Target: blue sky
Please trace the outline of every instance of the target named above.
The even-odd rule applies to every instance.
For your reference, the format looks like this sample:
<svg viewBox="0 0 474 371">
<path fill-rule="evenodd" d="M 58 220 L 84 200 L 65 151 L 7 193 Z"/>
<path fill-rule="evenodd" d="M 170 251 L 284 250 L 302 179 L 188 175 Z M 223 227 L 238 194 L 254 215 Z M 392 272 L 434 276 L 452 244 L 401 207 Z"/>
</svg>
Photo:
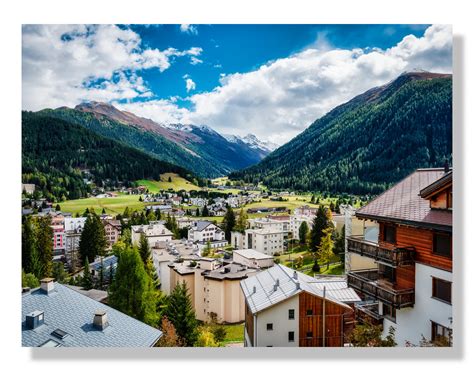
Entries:
<svg viewBox="0 0 474 371">
<path fill-rule="evenodd" d="M 140 25 L 133 25 L 129 27 L 140 35 L 144 46 L 161 50 L 173 47 L 181 50 L 197 46 L 203 49 L 200 59 L 202 63 L 192 65 L 186 60 L 177 60 L 173 67 L 164 73 L 154 70 L 145 70 L 139 73 L 148 83 L 153 92 L 160 98 L 168 98 L 172 96 L 187 96 L 186 86 L 182 79 L 184 75 L 188 74 L 197 85 L 193 93 L 209 91 L 218 85 L 221 74 L 243 73 L 255 70 L 267 62 L 294 54 L 314 45 L 318 40 L 329 43 L 333 48 L 380 48 L 384 49 L 393 45 L 409 33 L 421 37 L 429 25 L 198 25 L 194 25 L 196 32 L 182 32 L 179 25 L 144 26 Z M 186 106 L 187 101 L 181 101 L 180 105 Z"/>
<path fill-rule="evenodd" d="M 436 72 L 452 72 L 452 33 L 450 25 L 24 25 L 22 35 L 23 109 L 33 110 L 75 105 L 88 100 L 104 101 L 162 124 L 181 122 L 185 124 L 206 124 L 221 133 L 238 135 L 255 134 L 262 139 L 281 144 L 289 140 L 334 107 L 371 88 L 388 82 L 406 70 L 421 69 Z"/>
</svg>

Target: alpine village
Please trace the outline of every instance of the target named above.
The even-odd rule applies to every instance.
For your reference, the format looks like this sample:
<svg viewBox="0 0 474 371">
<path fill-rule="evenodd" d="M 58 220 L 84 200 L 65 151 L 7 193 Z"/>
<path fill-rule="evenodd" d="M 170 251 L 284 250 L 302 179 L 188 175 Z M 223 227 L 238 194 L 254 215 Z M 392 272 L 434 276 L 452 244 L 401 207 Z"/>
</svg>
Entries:
<svg viewBox="0 0 474 371">
<path fill-rule="evenodd" d="M 222 135 L 205 125 L 160 124 L 102 102 L 88 101 L 73 108 L 63 107 L 22 113 L 22 345 L 28 347 L 450 347 L 453 343 L 452 278 L 452 75 L 420 71 L 406 72 L 387 84 L 373 88 L 328 112 L 289 142 L 279 147 L 250 134 L 245 137 Z"/>
</svg>

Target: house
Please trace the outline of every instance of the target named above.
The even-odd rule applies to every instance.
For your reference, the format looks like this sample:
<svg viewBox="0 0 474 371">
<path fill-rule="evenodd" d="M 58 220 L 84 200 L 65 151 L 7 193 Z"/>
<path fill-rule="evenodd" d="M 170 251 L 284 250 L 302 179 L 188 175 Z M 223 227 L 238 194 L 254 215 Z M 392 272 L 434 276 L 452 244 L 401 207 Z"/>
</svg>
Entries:
<svg viewBox="0 0 474 371">
<path fill-rule="evenodd" d="M 253 268 L 249 268 L 240 264 L 234 263 L 224 265 L 220 263 L 215 259 L 207 258 L 201 258 L 195 261 L 186 261 L 179 263 L 173 263 L 169 265 L 171 274 L 170 277 L 170 288 L 172 291 L 177 284 L 185 282 L 188 289 L 193 307 L 196 313 L 196 318 L 201 321 L 207 322 L 211 320 L 215 320 L 220 323 L 238 323 L 243 321 L 245 317 L 244 304 L 244 297 L 239 285 L 240 281 L 249 277 L 258 271 Z"/>
<path fill-rule="evenodd" d="M 196 243 L 200 242 L 205 244 L 207 242 L 217 241 L 221 241 L 221 242 L 225 241 L 225 236 L 223 231 L 218 227 L 209 221 L 199 220 L 200 221 L 195 221 L 194 225 L 188 230 L 188 240 Z"/>
<path fill-rule="evenodd" d="M 244 344 L 248 347 L 343 347 L 347 342 L 347 336 L 353 328 L 354 322 L 354 314 L 353 305 L 361 300 L 353 289 L 347 287 L 346 281 L 342 277 L 320 279 L 311 277 L 281 265 L 276 265 L 242 281 L 240 285 L 245 299 L 245 315 Z"/>
<path fill-rule="evenodd" d="M 274 261 L 272 256 L 264 254 L 252 249 L 244 249 L 240 250 L 233 251 L 233 261 L 236 263 L 241 264 L 248 267 L 257 268 L 266 268 L 274 266 Z"/>
<path fill-rule="evenodd" d="M 287 233 L 280 230 L 274 229 L 247 229 L 245 232 L 245 248 L 250 249 L 254 249 L 262 253 L 267 254 L 282 253 L 285 248 L 284 241 L 285 243 L 285 234 Z"/>
<path fill-rule="evenodd" d="M 22 184 L 22 192 L 24 192 L 28 194 L 33 194 L 35 191 L 35 184 Z"/>
<path fill-rule="evenodd" d="M 318 210 L 318 206 L 313 208 L 308 205 L 304 205 L 294 209 L 294 215 L 301 216 L 305 216 L 314 218 L 316 215 Z"/>
<path fill-rule="evenodd" d="M 287 236 L 289 230 L 290 224 L 290 220 L 289 216 L 284 216 L 281 218 L 277 218 L 277 216 L 272 217 L 268 216 L 270 217 L 250 219 L 248 223 L 249 223 L 250 228 L 255 229 L 270 229 L 285 232 Z"/>
<path fill-rule="evenodd" d="M 22 347 L 151 347 L 155 345 L 162 335 L 161 331 L 137 320 L 65 286 L 54 282 L 52 278 L 42 279 L 40 288 L 22 294 Z"/>
<path fill-rule="evenodd" d="M 121 223 L 119 220 L 107 219 L 103 219 L 102 222 L 104 226 L 105 234 L 107 242 L 108 250 L 111 250 L 113 245 L 119 240 L 121 231 Z"/>
<path fill-rule="evenodd" d="M 189 228 L 193 226 L 195 221 L 192 219 L 188 217 L 181 217 L 176 219 L 177 224 L 179 229 L 185 228 Z"/>
<path fill-rule="evenodd" d="M 382 324 L 386 335 L 391 325 L 395 330 L 395 339 L 399 346 L 405 346 L 406 342 L 418 344 L 423 336 L 428 340 L 441 340 L 447 344 L 451 344 L 452 320 L 453 315 L 452 302 L 452 173 L 450 169 L 435 168 L 417 170 L 359 210 L 354 214 L 358 219 L 374 223 L 376 227 L 365 228 L 363 235 L 347 235 L 347 256 L 348 285 L 357 290 L 368 304 L 356 308 L 356 316 L 359 321 L 369 321 Z M 346 225 L 346 230 L 350 230 L 351 226 Z"/>
<path fill-rule="evenodd" d="M 132 244 L 138 244 L 142 233 L 144 234 L 148 241 L 150 247 L 154 248 L 158 242 L 162 242 L 171 241 L 173 237 L 173 233 L 167 229 L 162 221 L 155 221 L 157 222 L 152 222 L 148 225 L 138 225 L 132 226 Z"/>
<path fill-rule="evenodd" d="M 73 217 L 64 217 L 64 231 L 65 249 L 66 259 L 73 271 L 79 266 L 79 245 L 82 232 L 87 218 L 83 217 L 71 218 Z"/>
</svg>

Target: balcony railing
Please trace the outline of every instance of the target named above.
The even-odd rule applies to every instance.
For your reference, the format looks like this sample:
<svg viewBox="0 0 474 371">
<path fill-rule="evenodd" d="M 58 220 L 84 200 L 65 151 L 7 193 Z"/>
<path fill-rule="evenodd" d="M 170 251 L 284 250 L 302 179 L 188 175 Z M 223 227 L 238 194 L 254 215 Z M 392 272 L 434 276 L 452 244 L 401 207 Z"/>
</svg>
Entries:
<svg viewBox="0 0 474 371">
<path fill-rule="evenodd" d="M 405 307 L 412 307 L 415 301 L 414 288 L 404 289 L 397 289 L 394 285 L 383 279 L 381 279 L 377 269 L 372 269 L 368 270 L 356 270 L 348 273 L 347 278 L 348 286 L 353 288 L 365 294 L 392 306 L 396 307 L 397 309 Z"/>
<path fill-rule="evenodd" d="M 373 303 L 367 303 L 355 304 L 355 316 L 357 320 L 366 323 L 373 325 L 383 325 L 383 316 L 379 314 L 379 302 Z"/>
<path fill-rule="evenodd" d="M 395 267 L 415 264 L 414 263 L 415 251 L 414 247 L 398 247 L 388 248 L 381 246 L 377 243 L 365 240 L 363 236 L 347 236 L 348 250 L 350 252 L 356 253 L 362 256 L 366 256 L 375 260 L 378 262 Z"/>
</svg>

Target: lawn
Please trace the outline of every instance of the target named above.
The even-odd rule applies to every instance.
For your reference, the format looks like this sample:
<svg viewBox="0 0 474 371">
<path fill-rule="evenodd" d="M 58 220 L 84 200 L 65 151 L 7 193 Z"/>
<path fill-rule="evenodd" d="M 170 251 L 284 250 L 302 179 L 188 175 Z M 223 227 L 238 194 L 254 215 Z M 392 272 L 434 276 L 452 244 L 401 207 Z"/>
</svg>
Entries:
<svg viewBox="0 0 474 371">
<path fill-rule="evenodd" d="M 97 198 L 93 197 L 82 199 L 70 200 L 60 203 L 61 211 L 66 212 L 70 212 L 74 215 L 77 213 L 82 214 L 86 208 L 93 208 L 97 213 L 101 212 L 104 207 L 106 213 L 114 215 L 123 212 L 127 206 L 131 210 L 143 210 L 144 206 L 144 203 L 139 201 L 139 195 L 120 194 L 116 197 L 108 198 Z"/>
<path fill-rule="evenodd" d="M 244 342 L 244 323 L 240 323 L 242 324 L 222 325 L 226 330 L 226 336 L 224 342 L 223 340 L 223 344 L 237 342 Z"/>
<path fill-rule="evenodd" d="M 160 175 L 160 181 L 152 180 L 139 180 L 137 183 L 140 185 L 146 186 L 151 193 L 157 193 L 161 190 L 167 190 L 171 188 L 176 191 L 183 190 L 187 191 L 194 190 L 201 190 L 201 188 L 193 184 L 189 181 L 173 173 L 165 173 Z M 169 178 L 171 178 L 171 182 L 168 182 Z"/>
</svg>

